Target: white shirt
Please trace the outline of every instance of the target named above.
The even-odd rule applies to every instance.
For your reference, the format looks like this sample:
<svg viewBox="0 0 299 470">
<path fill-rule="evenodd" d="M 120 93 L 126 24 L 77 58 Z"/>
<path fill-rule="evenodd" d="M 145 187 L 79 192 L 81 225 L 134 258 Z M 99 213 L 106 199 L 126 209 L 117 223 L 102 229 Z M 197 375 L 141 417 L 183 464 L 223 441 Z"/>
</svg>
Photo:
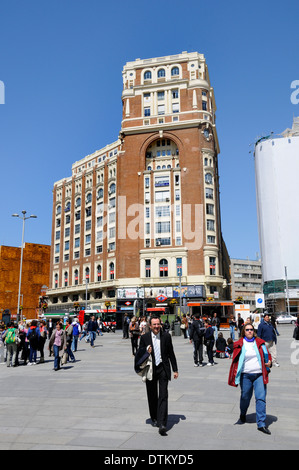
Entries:
<svg viewBox="0 0 299 470">
<path fill-rule="evenodd" d="M 156 335 L 155 336 L 153 332 L 151 332 L 152 339 L 154 351 L 155 359 L 155 365 L 157 366 L 162 362 L 161 353 L 160 334 L 160 332 Z"/>
<path fill-rule="evenodd" d="M 262 373 L 262 369 L 257 356 L 255 347 L 254 346 L 254 342 L 249 342 L 244 339 L 243 344 L 245 347 L 246 352 L 242 372 L 245 373 L 249 373 L 253 374 L 258 373 Z"/>
</svg>

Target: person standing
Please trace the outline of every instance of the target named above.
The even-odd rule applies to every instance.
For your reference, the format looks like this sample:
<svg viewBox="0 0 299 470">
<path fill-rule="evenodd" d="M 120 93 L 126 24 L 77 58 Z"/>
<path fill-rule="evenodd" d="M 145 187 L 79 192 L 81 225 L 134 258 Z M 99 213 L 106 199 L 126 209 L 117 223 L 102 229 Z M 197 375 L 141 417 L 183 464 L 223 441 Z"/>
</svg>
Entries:
<svg viewBox="0 0 299 470">
<path fill-rule="evenodd" d="M 152 380 L 146 380 L 147 397 L 150 415 L 153 426 L 158 426 L 160 435 L 167 435 L 166 430 L 168 414 L 168 383 L 171 379 L 171 368 L 172 366 L 174 380 L 178 378 L 178 368 L 171 337 L 169 333 L 164 332 L 161 326 L 161 321 L 159 317 L 153 316 L 150 319 L 150 331 L 141 336 L 139 349 L 143 348 L 151 354 L 153 363 L 153 375 Z"/>
<path fill-rule="evenodd" d="M 19 333 L 13 322 L 11 322 L 8 326 L 7 330 L 2 334 L 2 340 L 4 340 L 7 351 L 7 367 L 11 367 L 9 366 L 15 367 L 16 365 L 17 352 L 18 348 L 19 337 Z"/>
<path fill-rule="evenodd" d="M 132 318 L 129 327 L 129 332 L 131 340 L 132 354 L 134 357 L 136 353 L 138 348 L 138 339 L 140 334 L 139 325 L 135 316 L 133 317 Z"/>
<path fill-rule="evenodd" d="M 277 367 L 279 367 L 279 363 L 277 361 L 277 350 L 276 346 L 277 340 L 277 336 L 276 331 L 271 322 L 269 314 L 265 314 L 263 320 L 259 325 L 257 332 L 257 336 L 265 341 L 267 349 L 268 349 L 272 357 L 272 364 L 276 366 Z"/>
<path fill-rule="evenodd" d="M 244 325 L 244 321 L 240 313 L 238 313 L 237 320 L 237 326 L 239 334 L 239 339 L 241 336 L 241 332 Z"/>
<path fill-rule="evenodd" d="M 29 361 L 28 365 L 36 365 L 37 357 L 37 352 L 39 343 L 40 335 L 40 330 L 38 326 L 37 327 L 38 324 L 36 320 L 32 320 L 31 325 L 28 330 L 27 336 L 29 343 L 30 347 L 29 356 Z"/>
<path fill-rule="evenodd" d="M 65 332 L 66 336 L 66 351 L 68 355 L 68 359 L 70 359 L 72 363 L 76 362 L 75 359 L 75 357 L 71 348 L 72 343 L 73 339 L 73 325 L 71 324 L 69 319 L 67 319 L 66 322 Z"/>
<path fill-rule="evenodd" d="M 235 334 L 236 322 L 233 315 L 232 314 L 229 320 L 230 336 L 231 337 L 234 342 L 235 340 Z"/>
<path fill-rule="evenodd" d="M 199 314 L 195 314 L 194 319 L 190 326 L 190 334 L 189 332 L 190 343 L 194 342 L 193 343 L 193 349 L 194 367 L 203 366 L 203 341 L 205 329 Z"/>
<path fill-rule="evenodd" d="M 129 328 L 130 320 L 127 313 L 124 314 L 123 325 L 123 339 L 128 339 L 129 337 Z"/>
<path fill-rule="evenodd" d="M 207 366 L 213 366 L 214 364 L 213 353 L 213 349 L 215 341 L 214 340 L 214 331 L 212 327 L 210 322 L 207 320 L 205 322 L 205 327 L 206 329 L 204 335 L 204 343 L 207 348 L 208 362 Z"/>
<path fill-rule="evenodd" d="M 218 331 L 220 327 L 220 321 L 219 317 L 218 317 L 216 312 L 214 312 L 213 315 L 211 322 L 212 327 L 214 331 L 214 339 L 217 340 L 218 338 Z"/>
<path fill-rule="evenodd" d="M 72 321 L 73 333 L 73 337 L 72 344 L 71 348 L 73 352 L 77 352 L 77 348 L 79 336 L 81 332 L 81 326 L 79 322 L 78 318 L 74 318 L 73 323 Z"/>
<path fill-rule="evenodd" d="M 44 346 L 47 339 L 48 332 L 47 329 L 47 325 L 45 321 L 42 321 L 41 320 L 39 330 L 40 328 L 40 335 L 38 345 L 38 349 L 40 353 L 40 363 L 44 363 Z"/>
<path fill-rule="evenodd" d="M 246 415 L 254 389 L 256 404 L 256 418 L 258 430 L 266 434 L 271 434 L 266 424 L 266 397 L 269 369 L 272 365 L 271 360 L 271 356 L 266 348 L 265 341 L 257 337 L 255 332 L 253 326 L 249 324 L 245 324 L 241 334 L 241 338 L 234 343 L 233 357 L 229 373 L 228 385 L 237 387 L 240 383 L 241 390 L 240 407 L 240 422 L 246 423 Z"/>
</svg>

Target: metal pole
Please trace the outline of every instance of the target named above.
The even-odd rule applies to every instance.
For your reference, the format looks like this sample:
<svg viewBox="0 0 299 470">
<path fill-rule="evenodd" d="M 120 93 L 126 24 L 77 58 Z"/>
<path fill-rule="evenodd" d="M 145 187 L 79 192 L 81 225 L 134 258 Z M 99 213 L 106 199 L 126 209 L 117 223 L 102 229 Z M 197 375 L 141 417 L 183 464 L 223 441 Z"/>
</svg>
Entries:
<svg viewBox="0 0 299 470">
<path fill-rule="evenodd" d="M 23 255 L 24 242 L 25 222 L 25 217 L 26 211 L 22 211 L 23 216 L 22 218 L 23 222 L 22 231 L 22 235 L 21 254 L 20 266 L 19 281 L 18 298 L 17 317 L 17 322 L 19 322 L 20 320 L 20 305 L 21 289 L 22 275 Z M 21 320 L 22 320 L 22 314 L 21 316 Z"/>
<path fill-rule="evenodd" d="M 287 266 L 285 266 L 285 272 L 286 286 L 286 290 L 287 304 L 287 308 L 288 314 L 290 314 L 290 310 L 289 297 L 288 280 L 287 273 Z"/>
<path fill-rule="evenodd" d="M 182 271 L 182 267 L 180 267 L 179 270 L 179 278 L 180 294 L 180 319 L 182 316 L 182 299 L 181 284 Z"/>
</svg>

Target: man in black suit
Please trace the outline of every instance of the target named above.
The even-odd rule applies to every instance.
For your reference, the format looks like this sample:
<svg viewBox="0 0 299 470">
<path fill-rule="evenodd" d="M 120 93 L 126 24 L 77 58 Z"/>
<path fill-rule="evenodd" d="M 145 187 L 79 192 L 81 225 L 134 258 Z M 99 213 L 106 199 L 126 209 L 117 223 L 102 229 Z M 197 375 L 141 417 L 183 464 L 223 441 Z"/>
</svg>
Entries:
<svg viewBox="0 0 299 470">
<path fill-rule="evenodd" d="M 174 375 L 174 379 L 178 379 L 178 370 L 177 363 L 173 348 L 171 336 L 162 330 L 160 318 L 155 316 L 150 318 L 150 332 L 141 336 L 139 349 L 146 349 L 152 355 L 153 367 L 153 376 L 152 380 L 146 380 L 147 395 L 151 420 L 154 426 L 158 426 L 160 435 L 166 435 L 166 429 L 168 413 L 168 383 L 171 379 L 171 373 L 170 362 Z"/>
</svg>

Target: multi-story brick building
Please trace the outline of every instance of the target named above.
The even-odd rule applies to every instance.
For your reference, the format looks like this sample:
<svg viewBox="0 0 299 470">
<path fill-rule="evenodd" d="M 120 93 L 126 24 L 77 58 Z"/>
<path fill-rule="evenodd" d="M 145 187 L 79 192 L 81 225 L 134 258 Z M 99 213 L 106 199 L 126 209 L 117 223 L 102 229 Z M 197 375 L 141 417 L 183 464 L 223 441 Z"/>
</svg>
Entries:
<svg viewBox="0 0 299 470">
<path fill-rule="evenodd" d="M 28 319 L 32 319 L 37 318 L 38 312 L 39 302 L 43 286 L 49 286 L 50 258 L 51 246 L 29 243 L 24 244 L 23 259 L 21 293 L 22 316 Z M 18 295 L 21 251 L 20 247 L 0 246 L 0 308 L 0 319 L 5 311 L 9 311 L 13 319 L 17 320 Z"/>
<path fill-rule="evenodd" d="M 221 299 L 227 297 L 226 281 L 229 277 L 229 262 L 221 231 L 218 161 L 219 147 L 215 122 L 216 104 L 203 54 L 184 52 L 178 55 L 128 62 L 123 68 L 123 113 L 120 133 L 117 141 L 73 164 L 71 176 L 54 184 L 51 268 L 49 298 L 52 309 L 70 308 L 77 300 L 84 305 L 87 291 L 88 304 L 93 308 L 104 308 L 105 301 L 110 300 L 113 307 L 120 311 L 133 306 L 130 300 L 146 298 L 147 306 L 155 307 L 157 294 L 162 293 L 167 297 L 166 304 L 179 295 L 178 288 L 180 280 L 184 297 L 204 299 L 217 291 Z"/>
</svg>

